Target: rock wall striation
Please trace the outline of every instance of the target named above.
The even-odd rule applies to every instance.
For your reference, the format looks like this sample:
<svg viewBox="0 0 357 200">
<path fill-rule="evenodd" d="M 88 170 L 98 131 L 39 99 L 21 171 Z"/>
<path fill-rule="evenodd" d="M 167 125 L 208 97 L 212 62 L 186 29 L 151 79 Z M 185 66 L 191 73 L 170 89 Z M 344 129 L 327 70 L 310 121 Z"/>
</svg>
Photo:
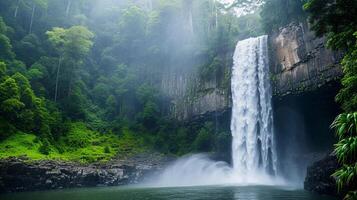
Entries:
<svg viewBox="0 0 357 200">
<path fill-rule="evenodd" d="M 317 38 L 309 28 L 308 23 L 292 23 L 287 26 L 280 28 L 277 32 L 270 34 L 271 72 L 271 77 L 273 85 L 273 91 L 275 96 L 284 96 L 290 94 L 296 94 L 317 89 L 322 86 L 340 78 L 342 74 L 341 68 L 339 65 L 342 55 L 342 53 L 332 51 L 326 48 L 325 42 L 326 42 L 325 38 Z"/>
<path fill-rule="evenodd" d="M 304 92 L 316 90 L 325 85 L 340 79 L 342 75 L 342 71 L 339 64 L 342 57 L 342 53 L 329 50 L 325 44 L 327 39 L 316 37 L 312 31 L 311 31 L 307 22 L 298 23 L 294 22 L 284 27 L 283 27 L 269 35 L 270 70 L 274 97 L 280 97 L 292 94 L 299 94 Z M 170 101 L 170 107 L 169 112 L 173 117 L 183 120 L 215 111 L 220 111 L 231 108 L 232 104 L 230 89 L 230 73 L 233 63 L 231 58 L 234 52 L 227 52 L 224 56 L 225 63 L 224 72 L 219 74 L 218 76 L 207 81 L 203 81 L 200 77 L 198 69 L 193 69 L 171 70 L 164 73 L 161 84 L 161 91 L 169 97 Z M 220 87 L 222 80 L 227 83 L 224 87 Z"/>
<path fill-rule="evenodd" d="M 225 110 L 230 109 L 232 104 L 230 89 L 230 73 L 232 65 L 232 51 L 231 53 L 227 53 L 225 61 L 229 61 L 220 69 L 222 73 L 217 73 L 216 77 L 212 77 L 208 80 L 203 80 L 200 76 L 199 69 L 173 70 L 164 73 L 161 83 L 161 92 L 170 99 L 169 106 L 169 114 L 173 117 L 180 120 L 186 120 L 217 111 L 222 112 Z"/>
</svg>

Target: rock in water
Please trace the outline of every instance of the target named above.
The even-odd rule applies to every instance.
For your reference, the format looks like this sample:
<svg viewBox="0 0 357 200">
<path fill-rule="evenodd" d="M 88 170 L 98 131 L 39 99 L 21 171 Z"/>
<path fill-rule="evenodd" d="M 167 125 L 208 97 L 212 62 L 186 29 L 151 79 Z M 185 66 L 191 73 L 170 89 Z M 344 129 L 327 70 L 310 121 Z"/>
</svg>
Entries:
<svg viewBox="0 0 357 200">
<path fill-rule="evenodd" d="M 338 195 L 337 192 L 337 187 L 336 182 L 332 175 L 340 166 L 335 155 L 330 155 L 318 161 L 312 164 L 307 170 L 307 174 L 304 183 L 304 189 L 309 191 L 316 192 L 320 194 L 334 195 Z"/>
</svg>

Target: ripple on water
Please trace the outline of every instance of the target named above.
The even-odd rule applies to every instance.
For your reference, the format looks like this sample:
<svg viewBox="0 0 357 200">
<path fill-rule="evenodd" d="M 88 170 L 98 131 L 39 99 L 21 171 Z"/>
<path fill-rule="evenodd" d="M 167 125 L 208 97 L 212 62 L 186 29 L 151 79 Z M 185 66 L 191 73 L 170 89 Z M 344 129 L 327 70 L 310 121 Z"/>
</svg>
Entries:
<svg viewBox="0 0 357 200">
<path fill-rule="evenodd" d="M 310 193 L 300 189 L 289 188 L 285 187 L 267 186 L 200 186 L 198 187 L 193 187 L 149 188 L 127 187 L 116 187 L 94 188 L 72 189 L 64 190 L 46 191 L 22 193 L 4 194 L 0 195 L 0 200 L 81 200 L 337 200 L 337 198 L 326 196 L 322 196 Z"/>
</svg>

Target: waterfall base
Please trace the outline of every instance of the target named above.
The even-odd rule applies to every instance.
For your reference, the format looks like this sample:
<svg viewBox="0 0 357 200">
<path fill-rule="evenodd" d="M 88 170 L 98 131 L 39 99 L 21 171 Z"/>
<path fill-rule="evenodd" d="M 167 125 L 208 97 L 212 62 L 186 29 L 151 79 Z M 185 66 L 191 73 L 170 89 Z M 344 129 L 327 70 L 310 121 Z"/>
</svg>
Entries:
<svg viewBox="0 0 357 200">
<path fill-rule="evenodd" d="M 212 185 L 238 185 L 242 186 L 253 185 L 286 185 L 287 183 L 283 179 L 276 176 L 272 176 L 262 172 L 262 170 L 252 174 L 244 174 L 234 170 L 228 163 L 221 161 L 215 161 L 211 159 L 205 154 L 196 154 L 190 156 L 182 157 L 170 165 L 158 175 L 149 177 L 143 185 L 153 187 L 174 187 Z"/>
</svg>

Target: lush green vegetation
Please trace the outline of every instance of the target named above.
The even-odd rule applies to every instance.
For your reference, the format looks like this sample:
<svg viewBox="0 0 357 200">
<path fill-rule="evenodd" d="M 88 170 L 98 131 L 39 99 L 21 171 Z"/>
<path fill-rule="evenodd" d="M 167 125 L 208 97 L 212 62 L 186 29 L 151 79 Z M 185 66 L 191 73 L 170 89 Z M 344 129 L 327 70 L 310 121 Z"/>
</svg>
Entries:
<svg viewBox="0 0 357 200">
<path fill-rule="evenodd" d="M 343 87 L 335 98 L 342 106 L 345 113 L 339 114 L 331 126 L 335 129 L 339 140 L 335 147 L 335 152 L 339 162 L 344 166 L 333 175 L 337 180 L 339 191 L 349 191 L 344 199 L 352 200 L 357 198 L 357 111 L 357 24 L 357 2 L 353 0 L 342 1 L 328 0 L 310 0 L 303 6 L 309 13 L 311 26 L 318 36 L 327 35 L 327 43 L 329 47 L 335 50 L 343 51 L 345 55 L 341 63 L 343 69 L 344 75 L 341 82 Z"/>
<path fill-rule="evenodd" d="M 237 40 L 261 34 L 262 30 L 259 25 L 259 15 L 248 15 L 238 19 L 221 4 L 212 0 L 196 1 L 174 0 L 133 1 L 73 0 L 1 0 L 0 5 L 0 136 L 1 158 L 24 155 L 34 159 L 53 159 L 76 160 L 87 162 L 107 160 L 115 156 L 127 156 L 140 151 L 155 150 L 165 153 L 182 154 L 194 151 L 225 151 L 230 148 L 224 143 L 230 138 L 226 130 L 214 127 L 211 122 L 188 125 L 173 118 L 169 111 L 172 101 L 171 97 L 161 91 L 162 77 L 171 71 L 199 71 L 199 78 L 202 83 L 221 77 L 217 84 L 224 90 L 229 90 L 229 65 L 231 56 L 227 56 L 232 51 Z"/>
<path fill-rule="evenodd" d="M 66 135 L 61 137 L 54 143 L 49 143 L 40 137 L 33 134 L 18 132 L 13 134 L 0 143 L 0 147 L 3 151 L 0 154 L 0 158 L 5 158 L 11 156 L 18 157 L 25 156 L 33 160 L 44 159 L 50 159 L 85 162 L 107 161 L 118 155 L 125 156 L 129 156 L 144 151 L 148 148 L 142 138 L 136 137 L 134 133 L 132 133 L 128 130 L 126 130 L 119 136 L 112 133 L 108 134 L 102 134 L 98 132 L 92 131 L 86 128 L 85 124 L 77 122 L 70 125 L 70 128 Z"/>
<path fill-rule="evenodd" d="M 306 0 L 266 0 L 262 7 L 260 13 L 264 29 L 266 32 L 270 32 L 276 30 L 280 27 L 282 27 L 290 23 L 294 22 L 298 22 L 306 20 L 306 12 L 302 8 Z"/>
</svg>

